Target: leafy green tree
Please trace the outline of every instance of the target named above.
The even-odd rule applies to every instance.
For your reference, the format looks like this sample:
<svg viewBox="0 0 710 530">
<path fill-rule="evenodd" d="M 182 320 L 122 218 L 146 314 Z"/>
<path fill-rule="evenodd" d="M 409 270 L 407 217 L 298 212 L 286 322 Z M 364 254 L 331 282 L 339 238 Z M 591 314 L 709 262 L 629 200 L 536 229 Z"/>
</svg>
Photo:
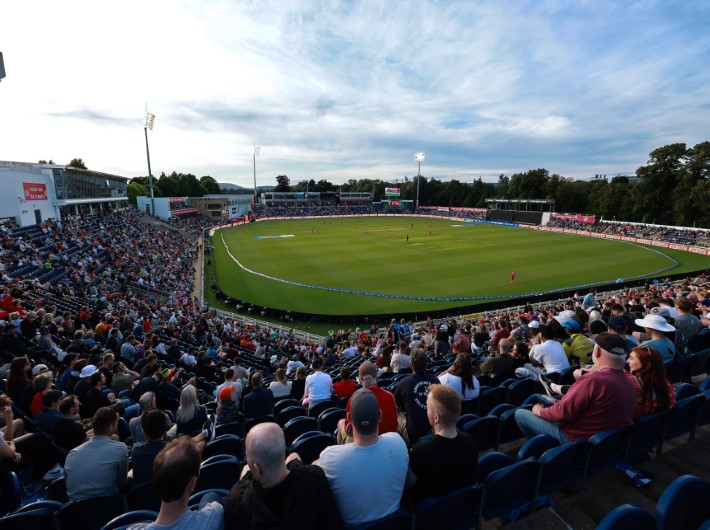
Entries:
<svg viewBox="0 0 710 530">
<path fill-rule="evenodd" d="M 48 164 L 52 165 L 55 164 L 53 160 L 50 159 L 49 161 L 45 160 L 39 160 L 38 163 L 41 164 Z"/>
<path fill-rule="evenodd" d="M 149 188 L 137 182 L 133 178 L 133 180 L 129 182 L 127 187 L 128 199 L 131 204 L 137 205 L 137 196 L 149 196 Z"/>
<path fill-rule="evenodd" d="M 280 175 L 276 177 L 277 184 L 273 191 L 277 192 L 291 192 L 290 179 L 285 175 Z"/>
<path fill-rule="evenodd" d="M 207 175 L 200 178 L 199 183 L 202 190 L 202 194 L 220 194 L 221 190 L 218 182 L 212 177 Z"/>
<path fill-rule="evenodd" d="M 632 189 L 632 199 L 634 206 L 634 215 L 637 220 L 648 223 L 665 224 L 672 224 L 674 219 L 672 199 L 675 187 L 682 181 L 686 151 L 686 143 L 677 143 L 664 146 L 651 152 L 649 162 L 637 169 L 636 174 L 641 181 Z"/>
<path fill-rule="evenodd" d="M 67 167 L 72 167 L 86 170 L 87 168 L 85 164 L 81 158 L 76 158 L 71 160 Z"/>
</svg>

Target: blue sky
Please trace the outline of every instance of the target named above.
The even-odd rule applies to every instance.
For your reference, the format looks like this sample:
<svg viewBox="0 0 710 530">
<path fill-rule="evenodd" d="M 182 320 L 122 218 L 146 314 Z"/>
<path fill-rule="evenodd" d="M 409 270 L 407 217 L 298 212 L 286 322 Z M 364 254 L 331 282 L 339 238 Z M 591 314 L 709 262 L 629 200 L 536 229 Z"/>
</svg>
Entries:
<svg viewBox="0 0 710 530">
<path fill-rule="evenodd" d="M 48 158 L 63 164 L 79 156 L 89 168 L 130 177 L 147 174 L 143 128 L 145 105 L 156 115 L 155 128 L 149 135 L 153 173 L 180 171 L 246 186 L 252 186 L 252 144 L 262 147 L 256 163 L 258 185 L 274 185 L 276 175 L 287 174 L 294 182 L 308 178 L 341 182 L 351 178 L 401 179 L 416 174 L 415 152 L 424 151 L 423 176 L 468 181 L 543 167 L 567 177 L 588 178 L 596 174 L 633 173 L 656 147 L 679 141 L 692 145 L 710 138 L 710 3 L 706 1 L 573 2 L 543 1 L 204 1 L 55 2 L 11 2 L 0 8 L 0 50 L 4 55 L 7 77 L 0 84 L 0 159 L 30 162 Z"/>
</svg>

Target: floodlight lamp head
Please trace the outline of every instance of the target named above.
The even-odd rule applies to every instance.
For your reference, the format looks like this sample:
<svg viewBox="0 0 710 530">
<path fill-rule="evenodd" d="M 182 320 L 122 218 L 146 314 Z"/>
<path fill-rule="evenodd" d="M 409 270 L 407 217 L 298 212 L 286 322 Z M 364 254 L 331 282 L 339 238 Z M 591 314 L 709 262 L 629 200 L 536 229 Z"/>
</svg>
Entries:
<svg viewBox="0 0 710 530">
<path fill-rule="evenodd" d="M 424 161 L 425 157 L 425 154 L 422 152 L 418 152 L 420 153 L 415 153 L 415 161 L 420 162 Z"/>
<path fill-rule="evenodd" d="M 252 155 L 255 156 L 255 157 L 260 155 L 260 147 L 258 146 L 254 146 L 252 150 Z"/>
<path fill-rule="evenodd" d="M 146 112 L 145 123 L 145 127 L 151 130 L 153 130 L 155 115 L 149 112 L 147 114 Z"/>
</svg>

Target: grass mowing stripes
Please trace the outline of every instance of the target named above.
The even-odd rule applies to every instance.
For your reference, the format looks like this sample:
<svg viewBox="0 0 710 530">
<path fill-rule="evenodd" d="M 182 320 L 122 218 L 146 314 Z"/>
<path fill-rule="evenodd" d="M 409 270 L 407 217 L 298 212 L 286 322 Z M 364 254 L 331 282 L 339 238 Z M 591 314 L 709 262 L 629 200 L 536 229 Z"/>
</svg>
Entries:
<svg viewBox="0 0 710 530">
<path fill-rule="evenodd" d="M 593 238 L 482 224 L 462 224 L 450 220 L 400 217 L 363 217 L 342 219 L 298 219 L 255 223 L 221 231 L 225 244 L 244 267 L 265 275 L 307 285 L 393 296 L 441 298 L 501 296 L 507 297 L 652 273 L 673 264 L 667 257 L 638 246 Z M 230 258 L 218 232 L 212 241 L 215 251 L 213 255 L 217 285 L 229 296 L 255 304 L 285 310 L 333 315 L 421 312 L 475 304 L 472 300 L 415 300 L 336 292 L 290 285 L 258 276 L 243 270 Z M 672 272 L 707 268 L 708 257 L 663 250 L 682 264 Z M 515 284 L 509 282 L 509 271 L 514 268 L 517 274 Z"/>
</svg>

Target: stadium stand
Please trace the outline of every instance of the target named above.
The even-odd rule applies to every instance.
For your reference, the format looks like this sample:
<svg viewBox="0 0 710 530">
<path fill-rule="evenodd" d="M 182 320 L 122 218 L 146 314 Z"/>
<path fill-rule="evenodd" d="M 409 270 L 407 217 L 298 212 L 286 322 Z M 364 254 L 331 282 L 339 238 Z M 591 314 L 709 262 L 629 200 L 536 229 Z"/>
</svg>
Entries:
<svg viewBox="0 0 710 530">
<path fill-rule="evenodd" d="M 193 297 L 195 274 L 193 263 L 200 250 L 205 219 L 187 219 L 165 225 L 130 209 L 119 216 L 75 218 L 19 229 L 8 223 L 0 227 L 2 282 L 0 395 L 4 433 L 0 449 L 0 528 L 46 528 L 116 528 L 132 522 L 154 520 L 161 505 L 153 482 L 134 484 L 125 476 L 110 490 L 94 492 L 89 501 L 71 499 L 71 469 L 58 465 L 66 454 L 52 453 L 50 462 L 36 453 L 37 436 L 59 445 L 67 428 L 80 432 L 70 450 L 85 442 L 91 419 L 77 420 L 73 401 L 43 404 L 42 393 L 34 390 L 32 380 L 51 372 L 54 386 L 68 394 L 87 395 L 87 372 L 101 372 L 106 401 L 121 414 L 137 403 L 142 408 L 137 423 L 154 407 L 166 411 L 166 422 L 189 421 L 191 406 L 181 396 L 191 386 L 208 419 L 196 440 L 205 460 L 196 491 L 219 490 L 220 503 L 246 467 L 245 441 L 255 421 L 247 422 L 237 401 L 237 416 L 222 425 L 214 426 L 235 390 L 222 397 L 225 370 L 232 368 L 240 399 L 252 392 L 251 374 L 261 371 L 267 388 L 277 368 L 285 368 L 294 384 L 299 380 L 288 365 L 300 359 L 307 376 L 311 361 L 331 348 L 335 362 L 325 369 L 335 382 L 346 365 L 354 375 L 365 360 L 379 364 L 378 377 L 383 394 L 417 374 L 393 374 L 384 359 L 405 331 L 396 324 L 359 335 L 340 329 L 322 343 L 295 336 L 295 332 L 247 324 L 203 305 Z M 474 335 L 480 325 L 490 329 L 504 319 L 529 347 L 539 343 L 538 334 L 524 332 L 519 316 L 563 331 L 562 321 L 578 319 L 583 334 L 591 335 L 590 320 L 607 322 L 618 313 L 627 320 L 629 338 L 647 340 L 635 321 L 661 307 L 674 308 L 681 299 L 689 299 L 702 327 L 697 337 L 688 337 L 670 367 L 670 379 L 677 387 L 674 407 L 636 418 L 635 424 L 564 444 L 527 443 L 515 421 L 515 411 L 532 407 L 534 396 L 545 391 L 538 381 L 477 377 L 483 386 L 458 428 L 477 440 L 479 466 L 469 485 L 414 505 L 406 501 L 381 521 L 369 521 L 370 528 L 429 528 L 432 521 L 446 521 L 447 527 L 492 527 L 498 521 L 522 528 L 558 525 L 561 517 L 569 527 L 616 528 L 630 517 L 656 521 L 665 528 L 689 528 L 710 518 L 704 507 L 683 502 L 708 488 L 707 452 L 710 447 L 708 372 L 707 328 L 708 280 L 704 275 L 675 283 L 662 282 L 595 295 L 589 311 L 582 310 L 583 297 L 503 310 L 447 322 L 451 344 L 459 334 Z M 275 415 L 265 418 L 283 430 L 286 447 L 308 463 L 336 441 L 334 433 L 344 425 L 347 399 L 309 417 L 293 385 L 292 395 L 274 405 Z M 435 359 L 433 345 L 439 322 L 411 323 L 411 340 L 428 354 L 428 374 L 438 376 L 454 365 L 454 353 Z M 136 466 L 141 447 L 159 448 L 162 441 L 140 441 L 128 421 L 114 436 Z M 368 343 L 374 354 L 347 358 L 342 352 L 351 341 Z M 474 361 L 496 352 L 491 342 L 471 350 Z M 648 229 L 598 225 L 603 229 L 649 236 Z M 640 505 L 632 510 L 623 509 L 604 515 L 621 500 Z M 665 230 L 652 233 L 667 238 L 691 237 L 681 231 Z M 554 376 L 559 383 L 573 383 L 573 370 Z M 294 208 L 278 215 L 314 215 L 313 211 Z M 707 242 L 696 234 L 692 244 Z M 699 478 L 684 476 L 692 468 Z M 514 365 L 530 360 L 515 357 Z"/>
</svg>

